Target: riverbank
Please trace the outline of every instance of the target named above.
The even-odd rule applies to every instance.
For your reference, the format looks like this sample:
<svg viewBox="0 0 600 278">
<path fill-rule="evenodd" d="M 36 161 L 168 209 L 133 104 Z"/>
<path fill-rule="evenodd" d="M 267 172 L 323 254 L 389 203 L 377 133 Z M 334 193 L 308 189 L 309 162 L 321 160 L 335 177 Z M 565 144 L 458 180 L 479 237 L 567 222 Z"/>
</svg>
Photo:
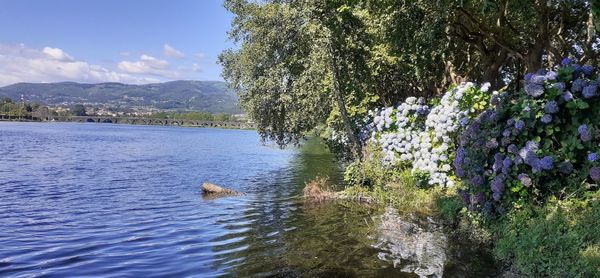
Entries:
<svg viewBox="0 0 600 278">
<path fill-rule="evenodd" d="M 11 118 L 1 117 L 0 122 L 39 122 L 43 123 L 52 122 L 61 122 L 68 123 L 72 122 L 79 123 L 99 123 L 120 124 L 139 125 L 162 126 L 194 127 L 199 128 L 214 128 L 225 129 L 248 130 L 256 130 L 254 124 L 245 122 L 230 122 L 208 121 L 194 121 L 176 120 L 149 118 L 117 117 L 82 116 L 68 116 L 66 117 L 49 117 L 48 120 L 31 117 L 9 117 Z"/>
</svg>

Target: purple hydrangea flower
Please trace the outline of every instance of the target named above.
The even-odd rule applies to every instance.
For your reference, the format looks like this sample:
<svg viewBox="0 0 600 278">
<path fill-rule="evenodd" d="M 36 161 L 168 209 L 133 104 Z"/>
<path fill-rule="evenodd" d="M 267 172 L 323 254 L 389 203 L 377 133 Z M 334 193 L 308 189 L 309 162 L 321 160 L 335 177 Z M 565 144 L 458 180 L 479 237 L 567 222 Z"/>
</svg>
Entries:
<svg viewBox="0 0 600 278">
<path fill-rule="evenodd" d="M 598 154 L 594 152 L 589 154 L 588 155 L 588 161 L 593 162 L 597 161 L 598 159 Z"/>
<path fill-rule="evenodd" d="M 571 91 L 574 92 L 581 92 L 586 85 L 587 87 L 587 81 L 583 79 L 578 79 L 574 81 L 571 87 Z"/>
<path fill-rule="evenodd" d="M 593 167 L 589 169 L 590 176 L 592 179 L 592 180 L 596 181 L 596 182 L 600 180 L 600 167 Z"/>
<path fill-rule="evenodd" d="M 552 100 L 553 101 L 549 101 L 545 104 L 544 109 L 545 112 L 551 114 L 557 113 L 559 110 L 559 109 L 558 105 L 556 101 Z"/>
<path fill-rule="evenodd" d="M 504 158 L 504 155 L 500 153 L 496 153 L 494 156 L 494 163 L 492 167 L 492 169 L 494 172 L 498 172 L 502 167 Z"/>
<path fill-rule="evenodd" d="M 510 144 L 512 145 L 509 145 L 507 149 L 509 153 L 516 154 L 518 151 L 518 149 L 516 145 L 514 144 Z"/>
<path fill-rule="evenodd" d="M 531 80 L 535 75 L 534 73 L 528 73 L 524 76 L 524 80 L 527 82 Z"/>
<path fill-rule="evenodd" d="M 491 190 L 495 193 L 500 193 L 504 192 L 505 188 L 505 186 L 504 182 L 506 177 L 502 174 L 495 176 L 491 183 Z"/>
<path fill-rule="evenodd" d="M 526 148 L 530 150 L 534 150 L 534 151 L 539 149 L 539 143 L 538 143 L 534 141 L 527 141 L 526 144 Z"/>
<path fill-rule="evenodd" d="M 552 86 L 562 92 L 563 91 L 566 89 L 566 86 L 564 82 L 556 82 L 558 83 L 554 83 Z"/>
<path fill-rule="evenodd" d="M 475 194 L 473 202 L 475 204 L 483 204 L 485 201 L 485 194 L 482 192 L 477 192 L 479 193 Z"/>
<path fill-rule="evenodd" d="M 566 161 L 562 162 L 557 165 L 557 168 L 561 173 L 566 174 L 570 174 L 573 170 L 573 166 L 570 162 Z"/>
<path fill-rule="evenodd" d="M 596 96 L 598 94 L 596 93 L 598 88 L 597 84 L 590 84 L 592 85 L 585 86 L 582 91 L 582 94 L 584 98 L 588 99 Z"/>
<path fill-rule="evenodd" d="M 514 118 L 511 118 L 507 120 L 506 124 L 509 126 L 510 126 L 514 125 L 516 121 L 515 120 Z"/>
<path fill-rule="evenodd" d="M 524 128 L 525 124 L 526 123 L 522 120 L 519 120 L 515 122 L 515 128 L 520 131 L 521 130 Z"/>
<path fill-rule="evenodd" d="M 545 74 L 545 78 L 548 80 L 556 80 L 557 77 L 557 73 L 553 71 L 549 71 Z"/>
<path fill-rule="evenodd" d="M 483 185 L 484 181 L 483 177 L 480 175 L 474 175 L 470 180 L 471 184 L 473 184 L 475 186 L 479 187 Z"/>
<path fill-rule="evenodd" d="M 534 75 L 529 81 L 529 83 L 531 83 L 539 85 L 544 85 L 546 81 L 546 77 L 543 75 L 546 74 L 542 72 L 541 74 Z"/>
<path fill-rule="evenodd" d="M 510 129 L 505 129 L 502 134 L 504 138 L 505 137 L 509 137 L 511 134 L 511 133 Z"/>
<path fill-rule="evenodd" d="M 583 66 L 582 65 L 581 70 L 585 75 L 590 76 L 593 72 L 594 69 L 592 65 L 587 64 Z"/>
<path fill-rule="evenodd" d="M 539 164 L 540 168 L 544 170 L 551 170 L 554 166 L 554 161 L 553 157 L 549 156 L 546 156 L 541 159 L 540 158 Z"/>
<path fill-rule="evenodd" d="M 506 174 L 509 172 L 511 167 L 512 167 L 513 161 L 511 158 L 507 157 L 503 160 L 502 165 L 502 172 Z"/>
<path fill-rule="evenodd" d="M 525 91 L 528 95 L 533 97 L 536 98 L 544 94 L 544 86 L 539 84 L 533 83 L 529 83 L 525 85 Z"/>
<path fill-rule="evenodd" d="M 522 173 L 518 175 L 518 178 L 519 180 L 524 186 L 529 187 L 532 185 L 532 181 L 530 177 L 526 174 L 524 173 Z"/>
<path fill-rule="evenodd" d="M 585 142 L 590 141 L 592 138 L 591 134 L 586 124 L 583 124 L 578 127 L 578 132 L 580 136 L 580 139 Z"/>
<path fill-rule="evenodd" d="M 571 59 L 567 57 L 568 58 L 564 58 L 561 62 L 562 67 L 563 66 L 567 66 L 571 64 L 572 63 L 572 59 Z"/>
<path fill-rule="evenodd" d="M 548 114 L 544 114 L 541 119 L 542 123 L 548 124 L 552 122 L 552 115 Z"/>
<path fill-rule="evenodd" d="M 564 93 L 563 94 L 562 96 L 564 100 L 568 102 L 569 101 L 573 100 L 573 94 L 569 91 L 568 91 Z"/>
</svg>

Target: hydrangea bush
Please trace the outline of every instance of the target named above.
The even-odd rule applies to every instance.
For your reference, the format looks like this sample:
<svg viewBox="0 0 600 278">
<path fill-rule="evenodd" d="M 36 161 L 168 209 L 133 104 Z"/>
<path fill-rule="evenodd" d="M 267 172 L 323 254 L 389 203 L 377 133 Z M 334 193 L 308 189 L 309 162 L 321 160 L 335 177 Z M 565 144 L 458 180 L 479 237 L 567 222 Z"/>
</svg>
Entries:
<svg viewBox="0 0 600 278">
<path fill-rule="evenodd" d="M 402 103 L 395 107 L 387 107 L 370 112 L 364 128 L 360 134 L 364 144 L 373 144 L 381 150 L 383 163 L 388 167 L 410 168 L 416 176 L 430 185 L 438 185 L 452 187 L 455 183 L 453 176 L 451 163 L 455 155 L 457 134 L 469 123 L 471 115 L 476 115 L 487 107 L 489 100 L 489 83 L 479 87 L 472 83 L 464 83 L 447 91 L 441 99 L 435 100 L 428 104 L 424 98 L 409 97 Z"/>
<path fill-rule="evenodd" d="M 600 122 L 598 79 L 592 66 L 580 66 L 565 58 L 561 66 L 552 71 L 541 71 L 525 76 L 523 90 L 510 94 L 504 93 L 493 98 L 491 107 L 483 112 L 470 123 L 459 137 L 457 149 L 453 164 L 456 175 L 463 181 L 464 187 L 461 192 L 464 201 L 471 210 L 482 210 L 488 213 L 497 213 L 516 206 L 520 206 L 527 200 L 545 201 L 550 195 L 561 199 L 571 194 L 582 193 L 591 188 L 600 180 L 600 161 L 598 157 Z"/>
</svg>

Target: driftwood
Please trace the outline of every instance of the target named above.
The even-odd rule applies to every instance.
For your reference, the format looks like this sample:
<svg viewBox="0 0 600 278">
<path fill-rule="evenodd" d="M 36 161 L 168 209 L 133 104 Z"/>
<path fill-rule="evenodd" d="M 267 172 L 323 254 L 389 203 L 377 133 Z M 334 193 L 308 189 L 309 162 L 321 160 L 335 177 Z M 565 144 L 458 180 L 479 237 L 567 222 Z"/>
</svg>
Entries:
<svg viewBox="0 0 600 278">
<path fill-rule="evenodd" d="M 221 187 L 211 183 L 207 183 L 205 182 L 202 186 L 202 194 L 205 196 L 215 197 L 226 196 L 237 195 L 241 195 L 241 193 L 234 190 L 229 189 Z"/>
</svg>

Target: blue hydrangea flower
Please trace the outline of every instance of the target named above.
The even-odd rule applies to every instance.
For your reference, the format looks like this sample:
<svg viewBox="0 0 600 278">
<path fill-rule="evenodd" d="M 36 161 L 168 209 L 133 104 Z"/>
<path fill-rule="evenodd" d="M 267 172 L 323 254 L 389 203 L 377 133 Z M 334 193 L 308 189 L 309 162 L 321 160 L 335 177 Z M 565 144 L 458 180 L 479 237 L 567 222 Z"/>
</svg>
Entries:
<svg viewBox="0 0 600 278">
<path fill-rule="evenodd" d="M 562 96 L 564 100 L 568 102 L 569 101 L 573 100 L 573 94 L 569 91 L 568 91 L 564 93 L 563 94 Z"/>
<path fill-rule="evenodd" d="M 553 157 L 549 156 L 545 156 L 539 161 L 539 165 L 541 169 L 546 170 L 551 170 L 554 166 L 554 161 Z"/>
<path fill-rule="evenodd" d="M 502 172 L 506 174 L 509 172 L 511 167 L 512 167 L 513 161 L 511 158 L 507 157 L 503 160 L 502 165 Z"/>
<path fill-rule="evenodd" d="M 539 84 L 533 83 L 529 83 L 525 85 L 525 91 L 528 95 L 533 97 L 536 98 L 544 94 L 544 86 Z"/>
<path fill-rule="evenodd" d="M 491 190 L 495 193 L 503 193 L 505 189 L 505 184 L 504 184 L 506 176 L 503 174 L 502 174 L 495 176 L 491 183 Z"/>
<path fill-rule="evenodd" d="M 510 129 L 505 129 L 502 134 L 504 138 L 505 137 L 509 137 L 511 133 Z"/>
<path fill-rule="evenodd" d="M 587 64 L 583 66 L 582 65 L 581 70 L 585 75 L 590 76 L 593 72 L 594 69 L 592 65 Z"/>
<path fill-rule="evenodd" d="M 590 84 L 592 85 L 585 86 L 582 91 L 582 94 L 584 98 L 588 99 L 596 96 L 598 87 L 597 84 Z"/>
<path fill-rule="evenodd" d="M 545 78 L 548 80 L 556 80 L 557 77 L 557 73 L 553 71 L 549 71 L 545 74 Z"/>
<path fill-rule="evenodd" d="M 578 132 L 580 136 L 580 139 L 585 142 L 590 141 L 592 138 L 591 134 L 586 124 L 583 124 L 578 127 Z"/>
<path fill-rule="evenodd" d="M 583 79 L 577 79 L 572 83 L 571 90 L 573 92 L 581 92 L 586 85 L 587 87 L 587 81 Z"/>
<path fill-rule="evenodd" d="M 528 73 L 524 76 L 524 80 L 527 82 L 531 80 L 535 75 L 534 73 Z"/>
<path fill-rule="evenodd" d="M 521 130 L 524 128 L 525 124 L 526 123 L 522 120 L 519 120 L 515 122 L 515 128 L 520 131 Z"/>
<path fill-rule="evenodd" d="M 544 109 L 545 112 L 551 114 L 557 113 L 559 110 L 559 109 L 558 105 L 556 101 L 552 100 L 553 101 L 549 101 L 545 104 Z"/>
<path fill-rule="evenodd" d="M 544 114 L 541 119 L 542 123 L 548 124 L 552 122 L 552 115 L 548 114 Z"/>
<path fill-rule="evenodd" d="M 498 172 L 502 167 L 503 165 L 504 155 L 500 153 L 496 153 L 494 156 L 494 163 L 492 167 L 492 169 L 494 172 Z"/>
<path fill-rule="evenodd" d="M 478 186 L 478 187 L 483 185 L 484 181 L 483 177 L 480 175 L 474 175 L 470 180 L 470 181 L 474 186 Z"/>
<path fill-rule="evenodd" d="M 518 151 L 518 149 L 516 145 L 514 144 L 510 144 L 512 145 L 509 145 L 507 149 L 509 153 L 516 154 Z"/>
<path fill-rule="evenodd" d="M 562 67 L 563 66 L 567 66 L 571 64 L 572 63 L 572 59 L 571 59 L 567 57 L 568 58 L 564 58 L 561 62 Z"/>
<path fill-rule="evenodd" d="M 566 89 L 566 86 L 564 82 L 556 82 L 558 83 L 554 83 L 552 86 L 562 92 L 563 91 Z"/>
<path fill-rule="evenodd" d="M 594 162 L 598 160 L 598 154 L 594 152 L 593 152 L 589 154 L 588 155 L 588 159 L 590 162 Z"/>
</svg>

